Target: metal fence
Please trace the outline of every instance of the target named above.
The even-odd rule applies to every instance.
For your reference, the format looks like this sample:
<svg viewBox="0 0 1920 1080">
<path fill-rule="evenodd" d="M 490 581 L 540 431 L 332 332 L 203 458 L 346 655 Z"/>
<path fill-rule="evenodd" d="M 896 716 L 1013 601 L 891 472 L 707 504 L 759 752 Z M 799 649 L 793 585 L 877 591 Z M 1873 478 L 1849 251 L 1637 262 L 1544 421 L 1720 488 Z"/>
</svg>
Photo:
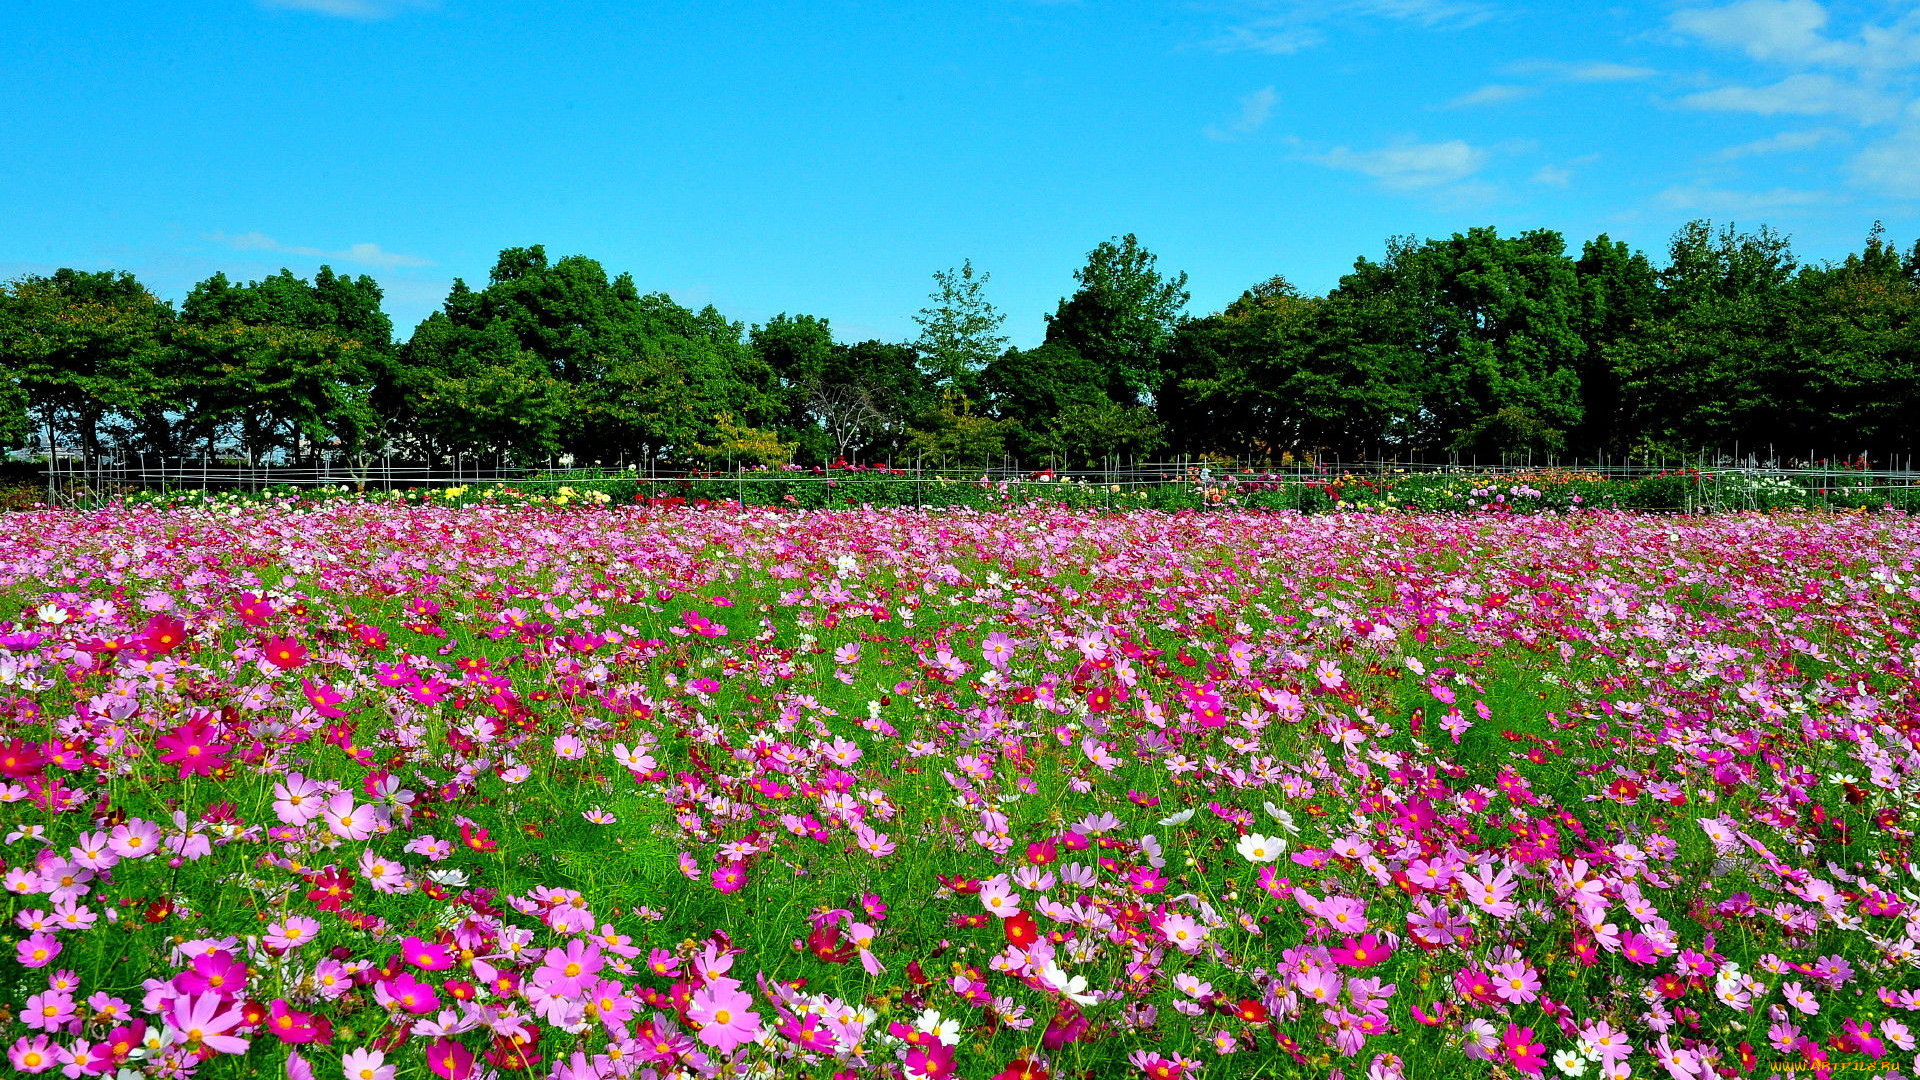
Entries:
<svg viewBox="0 0 1920 1080">
<path fill-rule="evenodd" d="M 48 461 L 15 464 L 35 472 L 52 502 L 92 501 L 118 494 L 160 491 L 226 492 L 326 488 L 387 492 L 469 485 L 504 486 L 625 480 L 645 482 L 778 480 L 791 483 L 828 482 L 883 475 L 891 481 L 924 483 L 1068 481 L 1132 489 L 1169 484 L 1228 489 L 1328 483 L 1349 479 L 1389 484 L 1420 477 L 1454 477 L 1506 484 L 1574 479 L 1633 482 L 1659 476 L 1687 477 L 1689 505 L 1763 505 L 1765 481 L 1787 482 L 1810 493 L 1904 491 L 1920 485 L 1911 459 L 1867 467 L 1865 462 L 1793 461 L 1727 454 L 1701 454 L 1690 458 L 1402 461 L 1389 458 L 1252 461 L 1206 457 L 1148 461 L 1114 458 L 1096 466 L 1068 467 L 1061 463 L 1001 461 L 960 465 L 919 460 L 842 469 L 772 468 L 726 464 L 703 468 L 664 465 L 656 459 L 621 460 L 588 467 L 524 466 L 470 459 L 433 462 L 378 456 L 332 456 L 301 464 L 211 456 L 163 459 L 144 455 L 86 459 L 63 448 Z"/>
</svg>

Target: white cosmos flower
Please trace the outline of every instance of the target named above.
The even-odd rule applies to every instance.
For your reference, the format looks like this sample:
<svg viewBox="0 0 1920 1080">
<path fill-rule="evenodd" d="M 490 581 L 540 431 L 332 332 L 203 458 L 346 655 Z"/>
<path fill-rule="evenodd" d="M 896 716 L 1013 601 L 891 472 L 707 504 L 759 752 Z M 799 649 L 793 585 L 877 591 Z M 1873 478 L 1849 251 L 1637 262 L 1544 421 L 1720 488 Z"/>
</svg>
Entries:
<svg viewBox="0 0 1920 1080">
<path fill-rule="evenodd" d="M 1291 812 L 1279 807 L 1269 800 L 1262 805 L 1265 812 L 1291 834 L 1298 835 L 1299 829 Z"/>
<path fill-rule="evenodd" d="M 1190 820 L 1195 811 L 1190 807 L 1159 820 L 1160 825 L 1169 827 L 1181 825 Z"/>
<path fill-rule="evenodd" d="M 1255 863 L 1266 863 L 1274 861 L 1284 853 L 1287 843 L 1284 838 L 1270 837 L 1255 833 L 1251 833 L 1240 839 L 1236 845 L 1236 850 L 1249 861 Z"/>
<path fill-rule="evenodd" d="M 1087 992 L 1087 981 L 1083 976 L 1075 975 L 1070 977 L 1054 961 L 1048 961 L 1037 974 L 1040 981 L 1060 992 L 1069 999 L 1083 1006 L 1090 1006 L 1096 1003 L 1098 997 Z"/>
<path fill-rule="evenodd" d="M 927 1009 L 917 1018 L 915 1026 L 919 1031 L 934 1035 L 945 1045 L 950 1046 L 957 1045 L 960 1033 L 960 1026 L 957 1020 L 943 1018 L 936 1009 Z"/>
</svg>

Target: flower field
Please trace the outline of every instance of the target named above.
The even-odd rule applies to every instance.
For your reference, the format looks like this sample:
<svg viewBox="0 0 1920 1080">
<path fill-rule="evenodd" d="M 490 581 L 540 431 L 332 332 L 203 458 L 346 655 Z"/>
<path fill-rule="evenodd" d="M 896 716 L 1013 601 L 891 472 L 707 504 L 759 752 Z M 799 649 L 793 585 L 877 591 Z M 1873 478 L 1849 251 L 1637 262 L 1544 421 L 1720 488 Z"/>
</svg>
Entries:
<svg viewBox="0 0 1920 1080">
<path fill-rule="evenodd" d="M 1920 523 L 1903 516 L 1384 515 L 1259 513 L 694 510 L 566 505 L 430 505 L 338 499 L 15 513 L 0 543 L 0 868 L 7 938 L 0 956 L 0 1039 L 15 1074 L 140 1077 L 969 1077 L 1689 1077 L 1912 1070 L 1920 1011 L 1920 884 L 1911 853 L 1920 783 Z"/>
</svg>

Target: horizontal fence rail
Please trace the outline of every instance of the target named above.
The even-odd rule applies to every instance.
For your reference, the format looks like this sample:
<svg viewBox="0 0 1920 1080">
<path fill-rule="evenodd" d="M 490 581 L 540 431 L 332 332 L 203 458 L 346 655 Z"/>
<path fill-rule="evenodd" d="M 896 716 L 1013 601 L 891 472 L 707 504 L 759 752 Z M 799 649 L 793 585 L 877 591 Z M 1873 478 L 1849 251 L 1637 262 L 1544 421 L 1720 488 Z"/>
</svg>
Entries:
<svg viewBox="0 0 1920 1080">
<path fill-rule="evenodd" d="M 888 506 L 953 504 L 956 483 L 993 489 L 1009 500 L 1045 497 L 1046 485 L 1076 485 L 1080 505 L 1257 505 L 1299 508 L 1392 505 L 1387 493 L 1399 488 L 1402 508 L 1470 509 L 1513 498 L 1514 509 L 1545 508 L 1541 489 L 1567 491 L 1582 485 L 1662 485 L 1659 500 L 1621 501 L 1617 505 L 1678 512 L 1884 506 L 1920 511 L 1920 472 L 1911 467 L 1866 468 L 1861 461 L 1799 463 L 1705 454 L 1689 459 L 1520 462 L 1415 462 L 1386 459 L 1255 462 L 1214 458 L 1147 461 L 1112 459 L 1102 466 L 1069 468 L 1045 464 L 936 464 L 925 459 L 897 464 L 820 468 L 742 466 L 668 467 L 656 460 L 571 467 L 417 461 L 386 457 L 331 457 L 302 465 L 217 457 L 162 460 L 153 456 L 87 460 L 63 447 L 51 462 L 12 462 L 14 476 L 33 475 L 47 504 L 80 506 L 143 493 L 367 492 L 394 493 L 500 489 L 551 496 L 563 485 L 579 485 L 576 494 L 614 489 L 621 499 L 685 497 L 742 506 L 780 500 L 768 490 L 797 492 L 814 506 L 850 501 L 863 490 Z M 1431 492 L 1445 485 L 1454 495 L 1437 506 Z M 829 496 L 818 485 L 847 486 Z M 925 485 L 926 495 L 913 495 L 913 485 Z"/>
</svg>

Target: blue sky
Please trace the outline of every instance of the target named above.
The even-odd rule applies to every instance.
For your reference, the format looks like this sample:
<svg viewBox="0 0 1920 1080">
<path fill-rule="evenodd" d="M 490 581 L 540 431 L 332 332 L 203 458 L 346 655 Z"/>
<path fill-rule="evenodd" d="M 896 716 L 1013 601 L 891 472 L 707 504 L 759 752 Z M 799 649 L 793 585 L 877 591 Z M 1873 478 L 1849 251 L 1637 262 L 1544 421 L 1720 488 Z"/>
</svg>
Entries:
<svg viewBox="0 0 1920 1080">
<path fill-rule="evenodd" d="M 1603 231 L 1656 255 L 1690 217 L 1776 226 L 1811 260 L 1843 256 L 1878 218 L 1903 247 L 1920 232 L 1920 22 L 1913 4 L 1760 0 L 1731 3 L 1521 3 L 1502 0 L 965 0 L 692 3 L 457 0 L 209 0 L 181 3 L 7 4 L 0 23 L 0 278 L 69 266 L 128 269 L 171 298 L 218 269 L 243 279 L 321 265 L 379 278 L 401 334 L 439 304 L 453 276 L 482 282 L 500 247 L 540 242 L 553 254 L 587 253 L 651 289 L 752 322 L 786 310 L 827 316 L 841 338 L 910 338 L 934 270 L 973 259 L 1017 344 L 1033 344 L 1088 249 L 1111 235 L 1134 231 L 1168 269 L 1188 271 L 1195 311 L 1215 310 L 1273 273 L 1317 293 L 1392 235 L 1438 236 L 1477 225 L 1561 230 L 1572 244 Z"/>
</svg>

